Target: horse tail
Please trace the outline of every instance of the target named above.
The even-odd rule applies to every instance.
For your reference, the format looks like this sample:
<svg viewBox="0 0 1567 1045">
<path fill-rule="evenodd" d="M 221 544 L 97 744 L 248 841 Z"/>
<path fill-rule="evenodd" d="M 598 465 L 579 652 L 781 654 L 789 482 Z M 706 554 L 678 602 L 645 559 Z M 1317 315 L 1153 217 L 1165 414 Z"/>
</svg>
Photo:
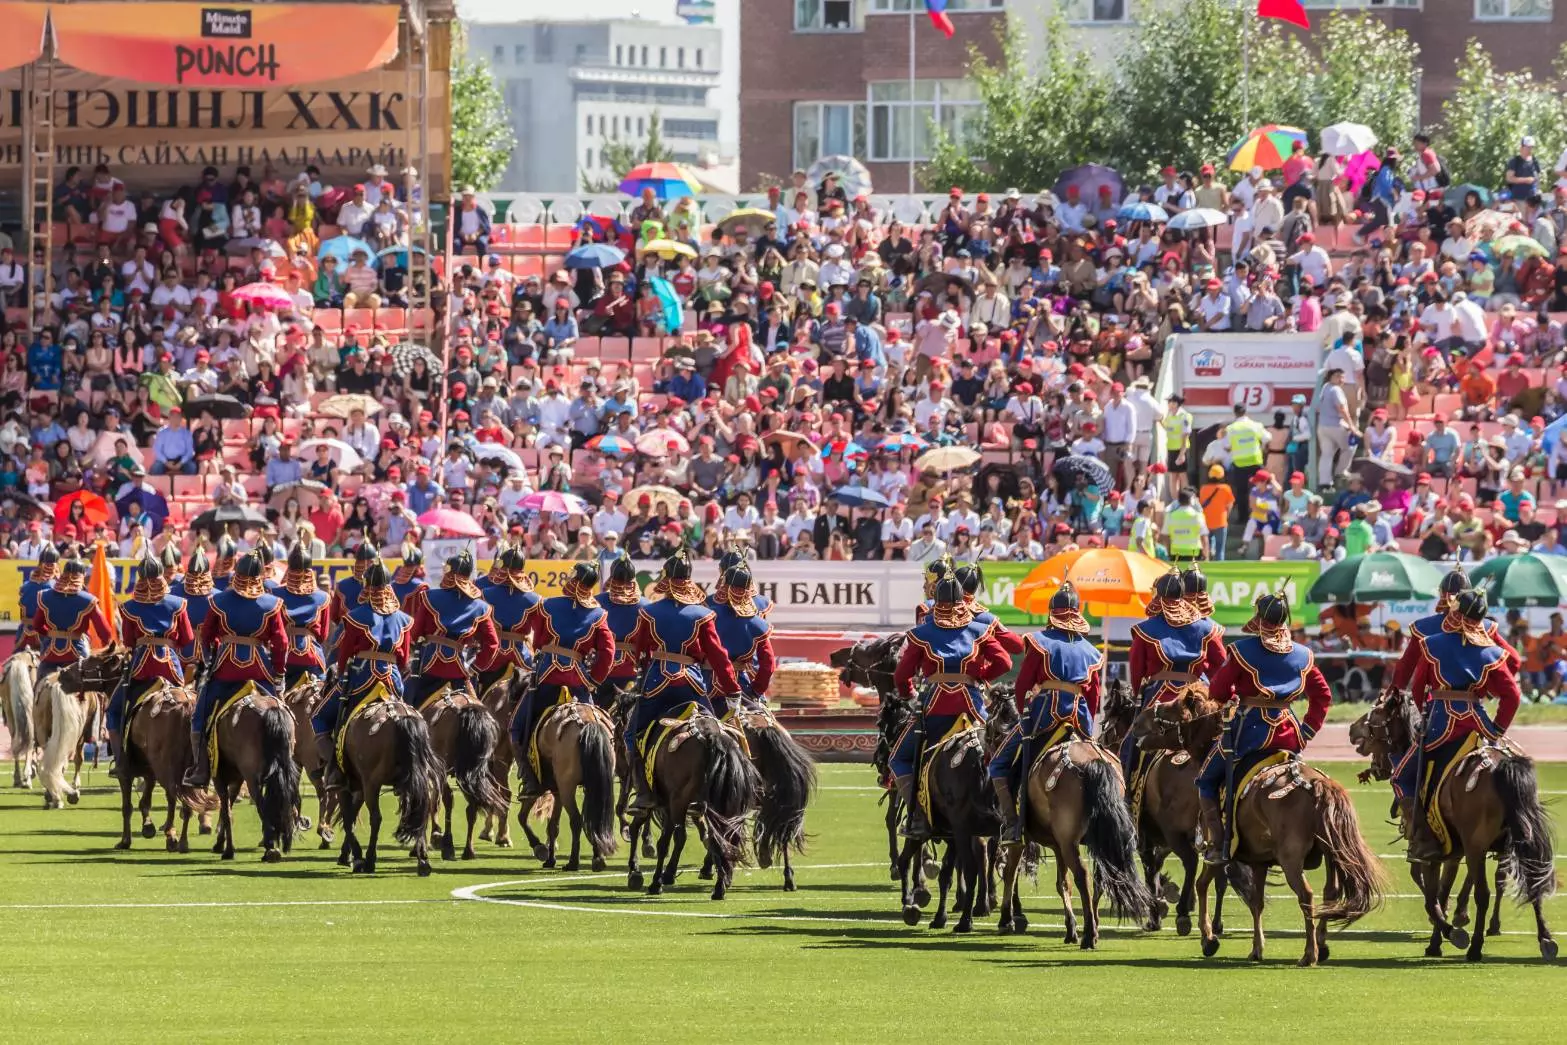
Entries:
<svg viewBox="0 0 1567 1045">
<path fill-rule="evenodd" d="M 804 815 L 817 784 L 816 763 L 782 726 L 770 725 L 751 732 L 748 737 L 762 784 L 755 834 L 755 847 L 759 863 L 764 867 L 769 865 L 774 854 L 791 848 L 798 853 L 803 851 L 805 842 Z"/>
<path fill-rule="evenodd" d="M 81 736 L 85 723 L 85 710 L 73 694 L 67 693 L 59 679 L 53 674 L 38 687 L 38 697 L 50 710 L 51 728 L 44 750 L 41 773 L 45 795 L 57 804 L 63 795 L 71 792 L 65 781 L 64 770 L 67 762 L 80 752 Z"/>
<path fill-rule="evenodd" d="M 395 772 L 393 788 L 399 799 L 399 820 L 394 836 L 399 843 L 412 845 L 422 836 L 433 815 L 434 800 L 443 772 L 434 753 L 425 719 L 416 712 L 397 716 L 392 722 L 395 732 Z"/>
<path fill-rule="evenodd" d="M 1318 909 L 1318 915 L 1330 921 L 1348 925 L 1379 907 L 1388 882 L 1385 869 L 1362 838 L 1352 800 L 1343 786 L 1324 776 L 1314 782 L 1318 792 L 1318 843 L 1337 870 L 1342 892 L 1339 899 Z"/>
<path fill-rule="evenodd" d="M 734 734 L 725 728 L 716 727 L 706 734 L 703 795 L 702 800 L 705 807 L 705 820 L 710 834 L 726 859 L 733 860 L 739 857 L 743 843 L 743 819 L 758 784 L 756 772 Z"/>
<path fill-rule="evenodd" d="M 481 704 L 470 704 L 457 709 L 457 730 L 452 770 L 466 798 L 490 814 L 505 816 L 506 802 L 490 770 L 490 764 L 500 737 L 500 730 L 493 715 Z"/>
<path fill-rule="evenodd" d="M 294 760 L 295 726 L 292 714 L 282 703 L 260 710 L 261 728 L 261 766 L 259 775 L 260 789 L 256 802 L 258 813 L 264 825 L 268 825 L 281 850 L 288 853 L 291 849 L 296 825 L 295 813 L 300 801 L 300 772 L 298 763 Z"/>
<path fill-rule="evenodd" d="M 584 794 L 582 809 L 584 826 L 594 853 L 603 856 L 613 853 L 617 847 L 615 805 L 615 762 L 610 731 L 596 720 L 580 723 L 577 741 L 579 766 Z"/>
<path fill-rule="evenodd" d="M 1534 761 L 1526 757 L 1510 757 L 1501 759 L 1491 775 L 1504 813 L 1504 824 L 1507 835 L 1507 856 L 1514 872 L 1515 896 L 1522 903 L 1539 903 L 1554 893 L 1556 885 L 1551 819 L 1539 798 Z"/>
<path fill-rule="evenodd" d="M 1120 917 L 1140 920 L 1146 916 L 1153 901 L 1136 867 L 1136 833 L 1116 764 L 1100 757 L 1075 766 L 1082 781 L 1084 812 L 1084 844 L 1093 860 L 1096 887 L 1111 900 L 1112 909 Z"/>
</svg>

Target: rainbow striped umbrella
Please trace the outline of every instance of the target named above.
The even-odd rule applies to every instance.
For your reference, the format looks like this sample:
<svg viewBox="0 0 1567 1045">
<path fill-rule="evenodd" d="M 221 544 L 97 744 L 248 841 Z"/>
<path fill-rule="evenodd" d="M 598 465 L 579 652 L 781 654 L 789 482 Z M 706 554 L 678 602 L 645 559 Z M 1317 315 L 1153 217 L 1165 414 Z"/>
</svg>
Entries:
<svg viewBox="0 0 1567 1045">
<path fill-rule="evenodd" d="M 660 199 L 699 194 L 702 190 L 699 181 L 689 169 L 680 164 L 668 162 L 643 163 L 631 169 L 618 185 L 619 191 L 631 196 L 639 196 L 645 188 L 653 189 L 655 196 Z"/>
<path fill-rule="evenodd" d="M 1255 129 L 1232 147 L 1228 154 L 1229 168 L 1235 171 L 1245 171 L 1257 166 L 1267 170 L 1280 168 L 1291 153 L 1293 144 L 1298 141 L 1304 144 L 1307 140 L 1307 133 L 1302 129 L 1286 126 L 1269 124 Z"/>
</svg>

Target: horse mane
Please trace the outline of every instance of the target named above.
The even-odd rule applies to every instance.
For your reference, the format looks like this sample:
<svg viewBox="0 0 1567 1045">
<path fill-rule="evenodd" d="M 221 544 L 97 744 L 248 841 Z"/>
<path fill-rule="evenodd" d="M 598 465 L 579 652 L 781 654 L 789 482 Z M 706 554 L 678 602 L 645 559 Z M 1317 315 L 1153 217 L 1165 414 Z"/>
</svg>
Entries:
<svg viewBox="0 0 1567 1045">
<path fill-rule="evenodd" d="M 1177 688 L 1173 699 L 1189 709 L 1192 718 L 1199 718 L 1219 710 L 1219 704 L 1212 699 L 1208 683 L 1198 679 Z"/>
<path fill-rule="evenodd" d="M 1016 688 L 1010 683 L 998 683 L 989 687 L 987 699 L 987 710 L 991 719 L 1000 726 L 1009 727 L 1018 723 L 1020 717 L 1016 705 Z"/>
<path fill-rule="evenodd" d="M 1390 726 L 1389 741 L 1400 752 L 1407 750 L 1420 737 L 1421 731 L 1420 713 L 1409 693 L 1399 691 L 1391 700 L 1388 710 Z M 1402 737 L 1395 735 L 1393 726 L 1402 733 Z"/>
</svg>

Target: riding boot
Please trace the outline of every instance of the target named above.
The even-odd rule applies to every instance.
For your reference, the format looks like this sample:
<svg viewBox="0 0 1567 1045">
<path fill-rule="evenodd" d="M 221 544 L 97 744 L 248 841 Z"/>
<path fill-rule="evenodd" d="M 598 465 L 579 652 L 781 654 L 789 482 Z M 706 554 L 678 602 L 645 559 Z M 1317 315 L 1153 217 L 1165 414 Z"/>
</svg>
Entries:
<svg viewBox="0 0 1567 1045">
<path fill-rule="evenodd" d="M 205 734 L 199 730 L 190 732 L 192 763 L 184 775 L 181 785 L 199 790 L 207 788 L 210 783 L 210 768 L 207 763 L 207 747 Z"/>
<path fill-rule="evenodd" d="M 1013 793 L 1010 781 L 1002 776 L 990 779 L 997 797 L 1002 824 L 1001 841 L 1004 845 L 1022 841 L 1022 826 L 1017 801 Z"/>
<path fill-rule="evenodd" d="M 1399 798 L 1399 807 L 1403 822 L 1402 832 L 1408 843 L 1406 859 L 1412 863 L 1427 863 L 1439 861 L 1443 858 L 1442 846 L 1432 830 L 1415 797 L 1411 795 Z"/>
<path fill-rule="evenodd" d="M 1228 862 L 1226 851 L 1223 822 L 1219 802 L 1215 799 L 1199 797 L 1199 831 L 1201 838 L 1202 850 L 1201 855 L 1204 862 L 1211 865 L 1221 865 Z"/>
<path fill-rule="evenodd" d="M 633 801 L 630 812 L 634 815 L 649 812 L 655 808 L 655 796 L 647 778 L 645 763 L 638 741 L 634 737 L 627 746 L 630 766 L 630 777 L 633 787 Z"/>
<path fill-rule="evenodd" d="M 894 778 L 894 783 L 907 811 L 906 825 L 902 833 L 911 840 L 920 841 L 928 840 L 931 835 L 931 828 L 923 810 L 917 803 L 913 774 Z"/>
<path fill-rule="evenodd" d="M 126 762 L 123 747 L 122 731 L 113 729 L 106 729 L 107 736 L 113 762 L 113 767 L 109 774 L 112 779 L 119 780 L 129 775 L 129 768 Z"/>
<path fill-rule="evenodd" d="M 315 734 L 316 750 L 321 763 L 323 775 L 323 785 L 328 790 L 342 790 L 347 783 L 338 764 L 335 739 L 332 733 Z"/>
</svg>

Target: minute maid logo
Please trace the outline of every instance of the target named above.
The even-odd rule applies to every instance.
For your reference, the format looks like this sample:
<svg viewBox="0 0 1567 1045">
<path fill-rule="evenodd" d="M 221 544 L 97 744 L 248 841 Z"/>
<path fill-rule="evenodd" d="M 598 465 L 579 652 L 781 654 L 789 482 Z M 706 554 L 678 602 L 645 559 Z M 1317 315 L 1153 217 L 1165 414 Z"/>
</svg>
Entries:
<svg viewBox="0 0 1567 1045">
<path fill-rule="evenodd" d="M 203 38 L 248 39 L 252 37 L 252 11 L 239 9 L 203 8 L 201 12 L 201 34 Z"/>
<path fill-rule="evenodd" d="M 1226 362 L 1226 357 L 1221 353 L 1212 349 L 1201 349 L 1192 357 L 1192 365 L 1195 376 L 1204 377 L 1217 377 L 1222 375 Z"/>
</svg>

